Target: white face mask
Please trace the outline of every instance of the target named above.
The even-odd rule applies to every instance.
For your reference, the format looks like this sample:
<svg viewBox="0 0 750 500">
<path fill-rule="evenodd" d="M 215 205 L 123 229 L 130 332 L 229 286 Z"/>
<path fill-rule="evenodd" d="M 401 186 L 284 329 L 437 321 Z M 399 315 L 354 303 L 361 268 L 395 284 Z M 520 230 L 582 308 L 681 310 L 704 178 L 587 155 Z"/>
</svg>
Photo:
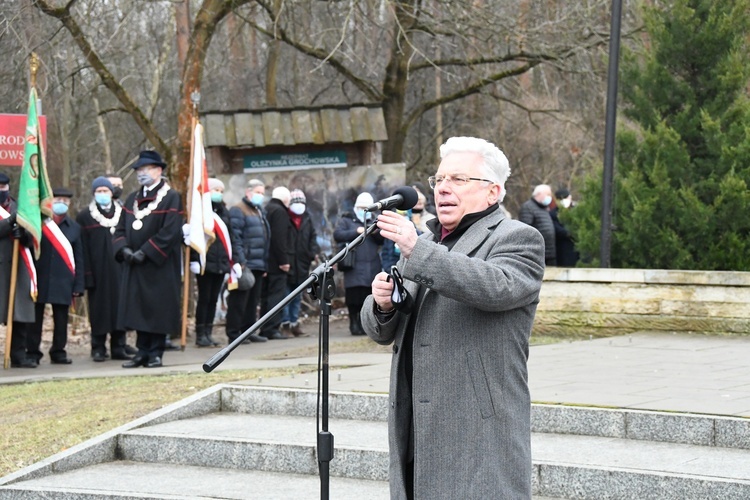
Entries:
<svg viewBox="0 0 750 500">
<path fill-rule="evenodd" d="M 571 197 L 564 198 L 561 202 L 564 208 L 569 208 L 571 205 L 572 201 Z"/>
<path fill-rule="evenodd" d="M 297 215 L 301 215 L 305 212 L 306 206 L 304 203 L 292 203 L 289 208 L 289 210 L 293 213 Z"/>
</svg>

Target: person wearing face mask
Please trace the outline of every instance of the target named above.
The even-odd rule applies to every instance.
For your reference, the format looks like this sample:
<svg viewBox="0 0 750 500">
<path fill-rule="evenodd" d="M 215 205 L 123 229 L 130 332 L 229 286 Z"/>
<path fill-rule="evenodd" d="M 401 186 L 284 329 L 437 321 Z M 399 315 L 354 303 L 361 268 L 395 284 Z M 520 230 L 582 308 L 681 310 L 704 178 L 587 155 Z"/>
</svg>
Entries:
<svg viewBox="0 0 750 500">
<path fill-rule="evenodd" d="M 317 240 L 317 235 L 312 220 L 306 210 L 306 197 L 303 191 L 299 189 L 291 190 L 291 198 L 288 211 L 292 223 L 289 232 L 291 253 L 290 258 L 291 267 L 287 276 L 287 287 L 286 294 L 290 293 L 309 277 L 311 264 L 320 250 Z M 283 311 L 281 326 L 283 333 L 287 332 L 296 337 L 307 335 L 299 326 L 299 316 L 302 294 L 298 294 L 287 305 Z"/>
<path fill-rule="evenodd" d="M 519 213 L 519 220 L 535 228 L 542 234 L 545 245 L 545 265 L 550 266 L 557 266 L 557 255 L 554 223 L 550 211 L 554 207 L 551 206 L 553 201 L 551 187 L 545 184 L 535 186 L 531 198 L 522 204 Z"/>
<path fill-rule="evenodd" d="M 20 244 L 27 248 L 20 251 L 25 251 L 32 246 L 32 241 L 25 231 L 16 221 L 16 215 L 17 207 L 16 202 L 10 195 L 10 178 L 4 173 L 0 173 L 0 240 L 0 324 L 8 324 L 8 306 L 11 292 L 15 294 L 12 323 L 12 333 L 10 351 L 11 368 L 37 368 L 36 360 L 27 357 L 26 346 L 28 332 L 35 322 L 35 305 L 31 295 L 31 284 L 30 275 L 31 271 L 19 256 L 17 264 L 17 278 L 14 292 L 10 288 L 10 282 L 12 267 L 14 240 L 18 239 Z"/>
<path fill-rule="evenodd" d="M 422 191 L 415 187 L 418 197 L 417 203 L 411 210 L 411 219 L 420 234 L 425 232 L 427 229 L 426 223 L 430 220 L 435 218 L 434 215 L 426 210 L 427 199 L 425 195 Z"/>
<path fill-rule="evenodd" d="M 366 297 L 372 293 L 371 284 L 374 278 L 381 270 L 381 261 L 379 249 L 383 242 L 383 237 L 377 232 L 366 237 L 363 243 L 355 249 L 356 255 L 354 267 L 344 272 L 345 299 L 349 315 L 349 327 L 351 335 L 365 335 L 359 318 L 361 309 Z M 374 203 L 372 195 L 364 191 L 356 199 L 354 204 L 353 213 L 343 213 L 339 219 L 333 234 L 334 240 L 339 243 L 348 243 L 364 232 L 364 225 L 373 223 L 370 212 L 365 212 L 365 208 Z"/>
<path fill-rule="evenodd" d="M 553 220 L 555 231 L 556 257 L 556 265 L 562 267 L 574 267 L 579 259 L 579 253 L 576 251 L 573 237 L 571 233 L 559 219 L 559 214 L 569 209 L 573 206 L 571 193 L 567 189 L 562 188 L 555 191 L 556 202 L 555 207 L 550 210 L 550 214 Z"/>
<path fill-rule="evenodd" d="M 258 179 L 251 179 L 247 184 L 244 198 L 229 210 L 230 224 L 230 231 L 234 240 L 239 244 L 233 248 L 233 261 L 242 265 L 242 272 L 252 272 L 256 283 L 248 290 L 230 290 L 227 299 L 226 334 L 230 342 L 234 341 L 240 334 L 257 321 L 257 312 L 262 290 L 263 277 L 266 273 L 271 231 L 262 206 L 265 199 L 265 183 Z M 264 342 L 269 340 L 257 333 L 252 333 L 245 342 Z"/>
<path fill-rule="evenodd" d="M 47 237 L 47 233 L 42 236 L 39 259 L 35 261 L 38 279 L 38 293 L 35 309 L 35 324 L 28 330 L 27 345 L 27 357 L 39 363 L 43 356 L 40 348 L 41 344 L 44 313 L 46 304 L 52 305 L 54 327 L 52 344 L 49 351 L 52 364 L 68 364 L 72 363 L 65 350 L 67 339 L 68 311 L 74 297 L 81 297 L 84 292 L 84 253 L 80 225 L 71 218 L 68 213 L 73 193 L 70 189 L 61 187 L 53 189 L 52 220 L 72 248 L 75 269 L 73 273 L 65 260 L 70 257 Z"/>
<path fill-rule="evenodd" d="M 195 313 L 196 347 L 208 347 L 221 345 L 212 337 L 213 325 L 217 301 L 222 288 L 225 274 L 229 273 L 233 265 L 236 273 L 241 274 L 241 264 L 231 264 L 226 248 L 218 238 L 211 243 L 206 253 L 205 267 L 201 275 L 199 256 L 195 250 L 191 250 L 190 271 L 195 274 L 198 291 L 198 296 Z M 213 211 L 224 223 L 226 227 L 230 227 L 229 213 L 223 201 L 224 183 L 216 178 L 209 178 L 208 181 Z M 239 240 L 230 232 L 230 242 L 232 254 L 240 245 Z"/>
<path fill-rule="evenodd" d="M 115 173 L 108 173 L 104 175 L 110 183 L 111 183 L 113 187 L 112 194 L 112 199 L 119 204 L 122 205 L 121 197 L 123 192 L 123 181 L 121 177 Z"/>
<path fill-rule="evenodd" d="M 89 307 L 88 311 L 91 328 L 91 357 L 96 362 L 104 362 L 107 358 L 106 338 L 109 333 L 111 360 L 131 360 L 126 350 L 126 332 L 117 329 L 117 311 L 122 275 L 122 265 L 115 260 L 112 250 L 113 233 L 122 214 L 122 208 L 113 198 L 113 186 L 107 177 L 99 176 L 92 183 L 93 199 L 85 209 L 79 212 L 76 221 L 81 226 L 84 255 L 86 266 L 84 277 Z"/>
<path fill-rule="evenodd" d="M 183 207 L 179 193 L 171 188 L 162 174 L 167 165 L 156 151 L 140 151 L 138 160 L 131 166 L 136 172 L 140 187 L 128 196 L 122 207 L 122 214 L 115 230 L 112 250 L 116 260 L 124 263 L 118 309 L 117 329 L 126 331 L 134 329 L 137 333 L 136 345 L 138 352 L 133 359 L 122 364 L 124 368 L 148 367 L 161 367 L 168 336 L 179 333 L 181 324 L 181 279 Z"/>
</svg>

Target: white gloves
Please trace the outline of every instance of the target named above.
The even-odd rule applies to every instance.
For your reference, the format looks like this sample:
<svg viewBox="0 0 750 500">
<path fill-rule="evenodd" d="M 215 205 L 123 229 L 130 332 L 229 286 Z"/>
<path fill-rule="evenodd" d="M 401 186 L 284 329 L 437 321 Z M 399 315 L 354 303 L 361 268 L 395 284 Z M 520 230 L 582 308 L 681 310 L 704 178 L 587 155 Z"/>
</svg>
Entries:
<svg viewBox="0 0 750 500">
<path fill-rule="evenodd" d="M 197 275 L 200 274 L 201 269 L 200 268 L 200 263 L 198 262 L 193 261 L 191 262 L 190 263 L 190 272 Z"/>
<path fill-rule="evenodd" d="M 242 268 L 240 264 L 239 263 L 235 263 L 232 267 L 232 271 L 233 271 L 238 279 L 242 276 Z"/>
<path fill-rule="evenodd" d="M 186 246 L 190 246 L 190 225 L 186 223 L 182 227 L 183 237 L 184 243 Z"/>
</svg>

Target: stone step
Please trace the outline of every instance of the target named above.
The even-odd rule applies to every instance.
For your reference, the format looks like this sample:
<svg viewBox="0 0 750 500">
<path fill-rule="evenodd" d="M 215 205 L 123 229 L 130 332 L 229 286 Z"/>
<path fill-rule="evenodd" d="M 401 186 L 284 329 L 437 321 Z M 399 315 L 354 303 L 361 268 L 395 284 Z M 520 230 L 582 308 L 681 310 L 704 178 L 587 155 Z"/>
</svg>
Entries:
<svg viewBox="0 0 750 500">
<path fill-rule="evenodd" d="M 750 452 L 740 449 L 570 434 L 532 433 L 535 491 L 541 494 L 580 499 L 572 485 L 583 484 L 588 491 L 598 491 L 594 498 L 607 498 L 607 493 L 627 485 L 627 492 L 640 491 L 638 498 L 750 498 Z M 222 412 L 195 418 L 163 423 L 127 432 L 120 437 L 119 455 L 127 460 L 212 467 L 249 469 L 313 475 L 317 473 L 315 420 L 307 417 L 260 415 Z M 387 423 L 333 418 L 329 423 L 329 430 L 334 436 L 335 455 L 331 465 L 331 475 L 370 480 L 388 480 Z"/>
<path fill-rule="evenodd" d="M 304 474 L 289 474 L 241 469 L 230 469 L 161 463 L 144 463 L 129 461 L 115 461 L 33 479 L 0 488 L 0 498 L 10 500 L 36 500 L 40 498 L 51 500 L 139 499 L 170 500 L 203 500 L 211 498 L 234 499 L 265 499 L 269 500 L 312 499 L 320 498 L 320 477 Z M 388 482 L 345 478 L 331 476 L 330 481 L 330 499 L 385 500 L 389 498 Z"/>
<path fill-rule="evenodd" d="M 180 477 L 181 471 L 195 471 L 193 476 L 204 478 L 213 498 L 234 498 L 223 494 L 222 478 L 226 475 L 236 478 L 237 484 L 254 485 L 275 477 L 290 488 L 298 476 L 319 485 L 316 455 L 316 427 L 317 399 L 314 391 L 270 389 L 233 385 L 212 388 L 75 447 L 0 480 L 0 498 L 191 498 L 204 494 L 192 489 L 190 480 L 170 482 L 176 489 L 160 489 L 159 476 Z M 532 405 L 532 426 L 533 492 L 540 496 L 575 499 L 602 498 L 674 499 L 707 498 L 750 498 L 750 420 L 715 416 L 547 405 Z M 341 480 L 364 481 L 360 497 L 365 499 L 373 483 L 381 486 L 387 499 L 387 395 L 332 393 L 330 400 L 329 431 L 334 435 L 334 458 L 331 462 L 332 483 Z M 118 486 L 118 473 L 130 481 L 156 483 L 132 494 Z M 318 488 L 311 486 L 309 495 L 284 496 L 286 490 L 270 489 L 268 498 L 317 498 Z M 70 476 L 72 482 L 57 482 Z M 353 498 L 349 494 L 331 498 Z M 102 471 L 112 471 L 113 479 Z"/>
</svg>

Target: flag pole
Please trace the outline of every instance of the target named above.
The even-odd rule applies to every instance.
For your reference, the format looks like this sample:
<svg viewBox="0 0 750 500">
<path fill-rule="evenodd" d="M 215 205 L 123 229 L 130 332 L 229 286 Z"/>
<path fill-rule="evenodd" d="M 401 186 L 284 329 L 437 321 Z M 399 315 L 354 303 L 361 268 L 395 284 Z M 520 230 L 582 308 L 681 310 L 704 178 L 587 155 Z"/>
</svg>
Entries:
<svg viewBox="0 0 750 500">
<path fill-rule="evenodd" d="M 185 245 L 184 255 L 183 284 L 182 316 L 181 329 L 181 350 L 185 351 L 187 340 L 187 321 L 190 286 L 190 246 Z M 197 106 L 200 100 L 200 94 L 198 91 L 191 93 L 191 99 L 193 106 L 193 110 L 191 122 L 190 168 L 187 186 L 186 213 L 186 220 L 190 222 L 190 210 L 192 205 L 193 165 L 195 150 L 195 130 L 197 119 Z"/>
<path fill-rule="evenodd" d="M 7 370 L 10 366 L 10 353 L 13 329 L 13 316 L 16 290 L 17 272 L 19 249 L 19 239 L 14 239 L 12 251 L 12 258 L 10 282 L 7 319 L 7 325 L 5 342 L 4 361 L 3 367 Z"/>
<path fill-rule="evenodd" d="M 14 239 L 13 243 L 10 281 L 7 320 L 3 368 L 7 370 L 10 366 L 10 353 L 12 342 L 14 309 L 16 293 L 16 287 L 18 275 L 18 263 L 20 247 L 20 243 L 18 239 Z M 32 52 L 30 56 L 30 87 L 34 88 L 36 84 L 36 76 L 39 66 L 39 62 L 37 54 Z"/>
</svg>

